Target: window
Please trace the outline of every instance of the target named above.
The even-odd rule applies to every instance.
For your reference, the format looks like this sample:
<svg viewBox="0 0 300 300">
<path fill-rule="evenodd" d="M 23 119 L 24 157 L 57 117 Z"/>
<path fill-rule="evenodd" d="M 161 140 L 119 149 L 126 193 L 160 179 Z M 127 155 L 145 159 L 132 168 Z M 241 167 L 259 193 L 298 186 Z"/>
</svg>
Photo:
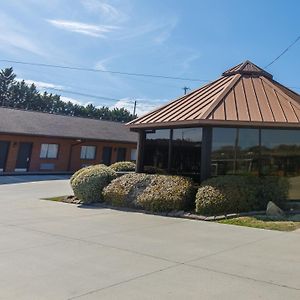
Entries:
<svg viewBox="0 0 300 300">
<path fill-rule="evenodd" d="M 288 178 L 290 184 L 289 199 L 300 199 L 300 130 L 281 130 L 263 129 L 261 132 L 261 173 L 264 175 L 284 176 Z"/>
<path fill-rule="evenodd" d="M 41 145 L 40 158 L 57 158 L 58 152 L 58 144 L 43 144 Z"/>
<path fill-rule="evenodd" d="M 144 167 L 153 167 L 166 170 L 168 167 L 169 142 L 170 138 L 170 130 L 168 129 L 153 130 L 155 131 L 146 132 L 146 136 L 144 154 Z"/>
<path fill-rule="evenodd" d="M 254 174 L 258 174 L 259 166 L 259 129 L 226 128 L 214 128 L 213 131 L 212 154 L 212 175 L 241 174 L 251 173 Z"/>
<path fill-rule="evenodd" d="M 201 157 L 202 135 L 202 128 L 182 128 L 173 130 L 172 145 L 171 156 L 172 154 L 171 165 L 171 172 L 180 174 L 189 175 L 199 175 L 201 166 Z"/>
<path fill-rule="evenodd" d="M 126 148 L 118 148 L 117 151 L 117 161 L 125 161 L 126 159 Z"/>
<path fill-rule="evenodd" d="M 80 158 L 83 159 L 95 159 L 96 150 L 96 146 L 81 146 L 81 151 Z"/>
<path fill-rule="evenodd" d="M 131 149 L 131 161 L 136 161 L 137 155 L 137 149 Z"/>
</svg>

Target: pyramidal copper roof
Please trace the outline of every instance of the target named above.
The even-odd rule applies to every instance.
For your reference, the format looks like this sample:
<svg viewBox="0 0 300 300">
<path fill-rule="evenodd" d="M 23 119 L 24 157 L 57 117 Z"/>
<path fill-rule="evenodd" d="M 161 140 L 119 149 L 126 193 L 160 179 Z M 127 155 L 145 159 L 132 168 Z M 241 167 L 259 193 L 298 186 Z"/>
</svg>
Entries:
<svg viewBox="0 0 300 300">
<path fill-rule="evenodd" d="M 279 83 L 274 80 L 272 75 L 249 61 L 246 61 L 224 72 L 220 78 L 208 84 L 145 115 L 134 120 L 127 124 L 131 129 L 161 127 L 204 125 L 231 125 L 273 127 L 300 127 L 300 95 Z"/>
</svg>

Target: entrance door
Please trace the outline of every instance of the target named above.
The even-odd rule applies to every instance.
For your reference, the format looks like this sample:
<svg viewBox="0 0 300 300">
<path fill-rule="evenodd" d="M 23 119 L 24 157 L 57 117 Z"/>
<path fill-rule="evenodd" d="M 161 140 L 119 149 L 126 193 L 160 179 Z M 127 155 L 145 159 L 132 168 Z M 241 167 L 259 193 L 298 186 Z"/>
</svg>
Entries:
<svg viewBox="0 0 300 300">
<path fill-rule="evenodd" d="M 112 147 L 104 147 L 103 149 L 102 160 L 103 164 L 108 165 L 112 164 L 111 163 L 112 151 Z"/>
<path fill-rule="evenodd" d="M 24 172 L 28 171 L 31 156 L 32 144 L 33 143 L 20 143 L 19 146 L 18 154 L 17 159 L 15 170 L 16 171 Z"/>
<path fill-rule="evenodd" d="M 0 172 L 3 172 L 5 169 L 6 163 L 9 147 L 9 145 L 10 143 L 6 141 L 0 141 Z"/>
<path fill-rule="evenodd" d="M 117 153 L 117 162 L 121 161 L 125 161 L 126 159 L 126 148 L 118 148 Z"/>
</svg>

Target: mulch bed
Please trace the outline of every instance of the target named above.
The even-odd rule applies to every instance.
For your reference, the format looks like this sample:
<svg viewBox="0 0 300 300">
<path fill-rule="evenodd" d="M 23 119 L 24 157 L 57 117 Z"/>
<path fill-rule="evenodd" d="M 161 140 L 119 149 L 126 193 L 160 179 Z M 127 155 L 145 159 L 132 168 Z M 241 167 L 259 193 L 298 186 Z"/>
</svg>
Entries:
<svg viewBox="0 0 300 300">
<path fill-rule="evenodd" d="M 92 207 L 96 208 L 99 207 L 131 212 L 136 212 L 156 215 L 173 217 L 189 219 L 207 221 L 220 221 L 220 220 L 236 218 L 240 217 L 260 215 L 265 215 L 265 210 L 260 211 L 256 211 L 237 213 L 226 214 L 213 216 L 206 216 L 193 213 L 195 212 L 175 211 L 161 213 L 146 211 L 141 209 L 122 207 L 118 207 L 114 206 L 104 203 L 97 203 L 85 204 L 80 200 L 71 194 L 70 196 L 66 196 L 61 199 L 61 203 L 62 202 L 80 205 L 87 207 Z M 290 210 L 285 212 L 287 214 L 300 214 L 300 210 Z"/>
</svg>

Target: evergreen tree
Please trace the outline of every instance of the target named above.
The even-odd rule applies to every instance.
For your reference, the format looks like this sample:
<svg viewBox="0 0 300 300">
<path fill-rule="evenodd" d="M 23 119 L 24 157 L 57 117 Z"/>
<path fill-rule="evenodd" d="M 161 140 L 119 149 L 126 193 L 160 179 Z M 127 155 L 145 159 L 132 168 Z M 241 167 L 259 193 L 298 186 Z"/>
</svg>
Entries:
<svg viewBox="0 0 300 300">
<path fill-rule="evenodd" d="M 6 102 L 10 102 L 9 101 L 11 97 L 11 88 L 14 83 L 15 83 L 15 78 L 16 76 L 13 72 L 13 68 L 7 68 L 5 69 L 0 71 L 0 102 L 2 106 L 6 105 Z"/>
<path fill-rule="evenodd" d="M 45 92 L 39 92 L 34 84 L 28 85 L 24 80 L 20 81 L 15 81 L 16 75 L 13 71 L 13 68 L 7 68 L 0 71 L 0 105 L 7 107 L 54 113 L 72 116 L 86 117 L 105 120 L 109 120 L 123 122 L 127 122 L 135 118 L 130 112 L 123 108 L 119 109 L 115 108 L 111 110 L 105 106 L 98 108 L 91 104 L 85 106 L 62 101 L 59 95 Z"/>
</svg>

